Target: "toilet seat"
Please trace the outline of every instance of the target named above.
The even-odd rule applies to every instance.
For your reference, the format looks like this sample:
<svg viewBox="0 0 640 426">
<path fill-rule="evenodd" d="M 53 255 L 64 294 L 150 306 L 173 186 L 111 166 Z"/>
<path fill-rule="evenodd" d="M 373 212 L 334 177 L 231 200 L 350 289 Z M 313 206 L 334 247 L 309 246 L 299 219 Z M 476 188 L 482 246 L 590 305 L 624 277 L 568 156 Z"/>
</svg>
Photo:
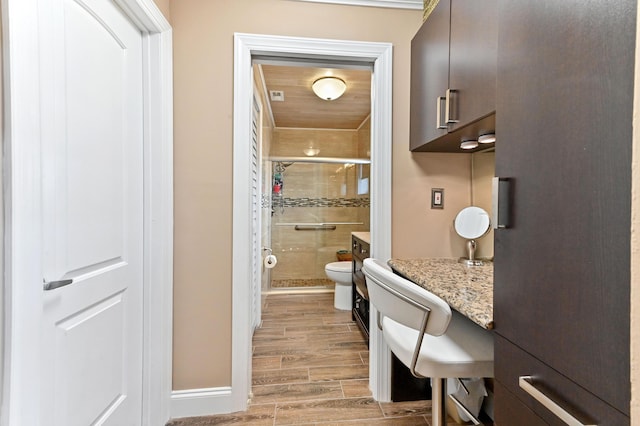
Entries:
<svg viewBox="0 0 640 426">
<path fill-rule="evenodd" d="M 336 272 L 351 273 L 352 271 L 352 262 L 350 261 L 339 261 L 335 262 L 329 263 L 325 265 L 325 270 L 335 271 Z"/>
</svg>

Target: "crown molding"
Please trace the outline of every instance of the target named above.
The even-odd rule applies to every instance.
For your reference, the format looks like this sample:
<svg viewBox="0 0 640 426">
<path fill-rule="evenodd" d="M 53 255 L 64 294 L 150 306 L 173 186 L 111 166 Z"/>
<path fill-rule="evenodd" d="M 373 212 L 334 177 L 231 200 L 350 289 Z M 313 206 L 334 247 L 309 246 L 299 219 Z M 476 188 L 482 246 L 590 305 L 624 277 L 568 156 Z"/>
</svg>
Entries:
<svg viewBox="0 0 640 426">
<path fill-rule="evenodd" d="M 345 5 L 364 6 L 389 8 L 406 9 L 423 10 L 423 0 L 292 0 L 295 1 L 301 1 L 323 3 L 328 3 Z"/>
</svg>

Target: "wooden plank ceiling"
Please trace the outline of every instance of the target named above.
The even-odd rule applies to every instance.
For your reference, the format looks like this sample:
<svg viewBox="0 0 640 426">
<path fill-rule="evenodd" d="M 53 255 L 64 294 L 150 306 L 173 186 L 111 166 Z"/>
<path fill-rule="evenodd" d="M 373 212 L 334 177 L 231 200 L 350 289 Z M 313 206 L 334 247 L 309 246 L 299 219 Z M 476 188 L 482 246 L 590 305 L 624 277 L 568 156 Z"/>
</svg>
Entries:
<svg viewBox="0 0 640 426">
<path fill-rule="evenodd" d="M 272 90 L 284 92 L 284 101 L 274 101 L 268 99 L 274 118 L 275 126 L 279 128 L 351 129 L 357 129 L 370 113 L 371 87 L 371 74 L 370 70 L 315 68 L 296 66 L 286 66 L 261 64 L 262 72 L 267 91 L 267 98 Z M 311 86 L 314 81 L 324 76 L 333 76 L 338 77 L 345 81 L 347 86 L 346 92 L 338 99 L 331 101 L 322 100 L 313 93 Z"/>
</svg>

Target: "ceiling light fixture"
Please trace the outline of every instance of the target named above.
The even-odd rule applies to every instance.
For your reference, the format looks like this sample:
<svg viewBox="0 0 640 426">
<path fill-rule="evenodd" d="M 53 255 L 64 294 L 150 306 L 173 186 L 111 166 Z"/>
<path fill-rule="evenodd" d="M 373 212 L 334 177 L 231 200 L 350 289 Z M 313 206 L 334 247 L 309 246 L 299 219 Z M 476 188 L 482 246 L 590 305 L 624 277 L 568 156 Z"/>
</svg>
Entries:
<svg viewBox="0 0 640 426">
<path fill-rule="evenodd" d="M 337 99 L 345 93 L 346 87 L 346 83 L 342 79 L 335 77 L 323 77 L 318 79 L 312 84 L 312 88 L 315 94 L 322 99 L 327 100 L 333 100 Z"/>
<path fill-rule="evenodd" d="M 462 149 L 469 150 L 478 147 L 478 141 L 472 140 L 468 140 L 466 141 L 462 141 L 460 145 L 461 150 Z"/>
<path fill-rule="evenodd" d="M 489 143 L 493 143 L 496 141 L 496 137 L 494 133 L 489 133 L 481 135 L 478 138 L 478 142 L 482 144 Z"/>
</svg>

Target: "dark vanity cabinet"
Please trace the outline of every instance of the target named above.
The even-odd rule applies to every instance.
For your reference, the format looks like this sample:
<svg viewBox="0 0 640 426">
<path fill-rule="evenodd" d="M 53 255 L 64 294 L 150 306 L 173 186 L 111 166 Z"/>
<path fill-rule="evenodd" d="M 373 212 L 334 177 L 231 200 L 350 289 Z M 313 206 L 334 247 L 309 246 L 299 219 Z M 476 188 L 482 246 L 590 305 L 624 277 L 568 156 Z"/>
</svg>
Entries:
<svg viewBox="0 0 640 426">
<path fill-rule="evenodd" d="M 352 318 L 357 324 L 368 344 L 369 338 L 369 301 L 365 277 L 362 271 L 363 260 L 369 257 L 370 249 L 369 243 L 353 235 L 352 238 Z"/>
<path fill-rule="evenodd" d="M 497 0 L 441 0 L 411 41 L 411 100 L 410 123 L 410 150 L 415 151 L 432 151 L 459 152 L 461 139 L 477 139 L 479 134 L 493 132 L 495 117 L 497 28 Z"/>
<path fill-rule="evenodd" d="M 495 421 L 498 426 L 566 424 L 540 402 L 546 398 L 585 424 L 612 426 L 630 424 L 630 271 L 631 171 L 634 62 L 637 1 L 587 2 L 580 0 L 500 0 L 498 12 L 499 40 L 498 44 L 496 176 L 507 179 L 509 187 L 499 201 L 506 209 L 509 227 L 495 231 L 494 293 L 495 349 Z M 540 392 L 532 391 L 527 382 Z"/>
</svg>

